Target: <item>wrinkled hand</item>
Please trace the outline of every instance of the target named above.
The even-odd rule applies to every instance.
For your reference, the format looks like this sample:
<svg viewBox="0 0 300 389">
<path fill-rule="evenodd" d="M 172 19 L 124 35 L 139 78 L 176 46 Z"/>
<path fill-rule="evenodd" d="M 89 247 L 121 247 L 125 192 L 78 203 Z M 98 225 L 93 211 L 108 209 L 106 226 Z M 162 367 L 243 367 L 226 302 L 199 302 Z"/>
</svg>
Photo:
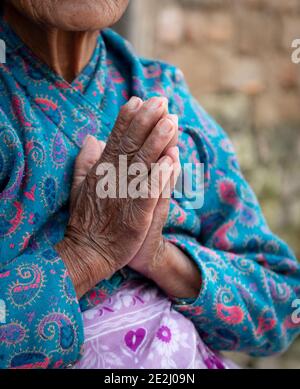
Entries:
<svg viewBox="0 0 300 389">
<path fill-rule="evenodd" d="M 102 280 L 110 277 L 117 271 L 130 263 L 142 247 L 152 223 L 153 215 L 163 188 L 161 179 L 151 181 L 157 189 L 158 196 L 145 198 L 114 198 L 98 199 L 96 190 L 99 179 L 97 173 L 99 166 L 103 163 L 113 164 L 117 173 L 117 184 L 119 180 L 118 162 L 120 154 L 128 157 L 128 167 L 135 163 L 142 163 L 146 165 L 150 176 L 144 178 L 150 183 L 149 177 L 156 177 L 155 169 L 160 169 L 161 164 L 165 166 L 165 176 L 171 177 L 173 170 L 173 159 L 167 155 L 163 156 L 164 152 L 177 143 L 177 122 L 173 115 L 167 115 L 167 100 L 160 98 L 153 98 L 144 104 L 140 99 L 133 98 L 121 111 L 106 147 L 99 161 L 94 164 L 96 158 L 103 150 L 103 145 L 94 141 L 88 140 L 82 152 L 90 148 L 89 160 L 84 169 L 79 162 L 83 158 L 82 153 L 78 158 L 75 169 L 74 182 L 71 198 L 70 211 L 70 218 L 64 240 L 57 245 L 57 250 L 65 262 L 75 286 L 79 298 Z M 85 169 L 94 163 L 84 179 Z M 131 177 L 126 177 L 128 185 Z M 158 164 L 151 170 L 153 163 Z M 91 152 L 93 142 L 95 150 Z"/>
<path fill-rule="evenodd" d="M 169 196 L 161 196 L 154 211 L 152 223 L 142 247 L 134 258 L 129 264 L 130 268 L 147 277 L 152 279 L 152 274 L 155 274 L 157 270 L 164 267 L 163 262 L 168 259 L 166 254 L 168 242 L 166 242 L 163 236 L 163 228 L 166 223 L 170 207 L 170 202 L 172 191 L 175 186 L 181 171 L 178 147 L 175 148 L 171 148 L 166 151 L 166 155 L 170 156 L 174 163 L 174 171 L 166 187 L 172 189 L 165 195 Z"/>
</svg>

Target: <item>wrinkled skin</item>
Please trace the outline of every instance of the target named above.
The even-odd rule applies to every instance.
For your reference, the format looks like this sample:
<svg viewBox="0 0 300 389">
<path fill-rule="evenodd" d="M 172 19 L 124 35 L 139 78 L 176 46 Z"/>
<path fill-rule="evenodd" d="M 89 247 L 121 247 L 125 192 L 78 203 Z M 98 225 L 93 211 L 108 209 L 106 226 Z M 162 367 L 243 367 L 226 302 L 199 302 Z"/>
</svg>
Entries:
<svg viewBox="0 0 300 389">
<path fill-rule="evenodd" d="M 170 180 L 174 183 L 180 171 L 178 152 L 174 147 L 177 141 L 178 129 L 177 119 L 172 115 L 166 115 L 166 100 L 162 98 L 153 98 L 144 104 L 140 99 L 134 98 L 122 109 L 106 147 L 100 158 L 84 178 L 84 169 L 80 155 L 77 161 L 71 201 L 71 215 L 64 241 L 58 245 L 58 249 L 71 269 L 74 264 L 72 257 L 80 258 L 82 273 L 77 269 L 70 272 L 76 275 L 75 284 L 82 294 L 102 279 L 111 276 L 117 271 L 132 262 L 131 267 L 138 271 L 147 271 L 143 258 L 152 259 L 149 263 L 153 264 L 162 256 L 165 244 L 162 235 L 162 229 L 167 217 L 169 208 L 169 199 L 158 198 L 136 199 L 98 199 L 96 189 L 99 178 L 96 173 L 98 165 L 102 163 L 113 163 L 117 168 L 119 155 L 127 155 L 129 163 L 143 163 L 148 167 L 150 176 L 153 171 L 150 167 L 152 163 L 166 163 L 166 172 Z M 103 146 L 94 143 L 94 156 L 102 152 Z M 163 190 L 161 183 L 157 181 L 158 195 Z M 88 139 L 88 145 L 96 141 Z M 167 131 L 163 131 L 163 126 L 167 127 Z M 162 156 L 167 147 L 167 154 Z M 95 162 L 91 156 L 91 163 Z"/>
<path fill-rule="evenodd" d="M 157 198 L 147 199 L 98 199 L 96 193 L 97 178 L 96 171 L 101 162 L 117 163 L 119 155 L 127 155 L 131 161 L 145 162 L 149 166 L 153 163 L 162 163 L 161 157 L 169 167 L 170 187 L 174 184 L 179 173 L 179 156 L 176 148 L 178 133 L 178 119 L 167 112 L 167 103 L 165 99 L 155 98 L 145 103 L 135 97 L 136 106 L 126 105 L 121 111 L 117 122 L 106 147 L 93 138 L 88 139 L 76 162 L 71 200 L 70 218 L 65 237 L 56 247 L 67 267 L 79 298 L 101 281 L 110 277 L 117 271 L 128 265 L 133 269 L 151 279 L 169 295 L 180 297 L 197 297 L 201 283 L 200 274 L 193 262 L 181 251 L 163 239 L 162 232 L 168 213 L 170 199 Z M 99 30 L 112 25 L 122 16 L 130 0 L 6 0 L 4 4 L 4 18 L 32 51 L 54 71 L 67 81 L 72 82 L 90 60 L 98 38 Z M 169 132 L 162 134 L 161 125 L 168 122 L 170 126 Z M 157 181 L 157 186 L 161 189 L 161 183 Z"/>
<path fill-rule="evenodd" d="M 128 6 L 129 0 L 6 0 L 8 4 L 12 5 L 36 24 L 44 25 L 60 29 L 66 31 L 84 31 L 99 30 L 112 25 L 118 21 Z"/>
<path fill-rule="evenodd" d="M 64 78 L 67 82 L 72 82 L 76 77 L 88 63 L 94 51 L 99 33 L 99 30 L 111 26 L 119 20 L 128 6 L 129 0 L 6 0 L 4 4 L 4 16 L 7 21 L 15 31 L 33 52 L 55 72 Z"/>
</svg>

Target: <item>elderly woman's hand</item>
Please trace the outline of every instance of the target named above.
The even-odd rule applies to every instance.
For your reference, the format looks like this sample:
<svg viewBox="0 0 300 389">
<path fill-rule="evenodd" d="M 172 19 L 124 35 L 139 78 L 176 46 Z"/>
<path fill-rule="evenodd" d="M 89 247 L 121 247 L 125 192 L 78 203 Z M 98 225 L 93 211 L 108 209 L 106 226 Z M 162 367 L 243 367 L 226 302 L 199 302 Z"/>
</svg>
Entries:
<svg viewBox="0 0 300 389">
<path fill-rule="evenodd" d="M 167 243 L 163 236 L 163 228 L 166 223 L 170 207 L 170 201 L 172 192 L 175 186 L 181 171 L 181 168 L 179 156 L 179 151 L 177 147 L 174 147 L 167 150 L 166 154 L 172 158 L 174 165 L 174 170 L 169 182 L 165 185 L 166 190 L 160 198 L 154 211 L 151 225 L 146 238 L 141 248 L 129 265 L 129 267 L 149 278 L 161 265 L 164 260 Z"/>
<path fill-rule="evenodd" d="M 114 273 L 128 264 L 136 256 L 147 236 L 162 189 L 161 174 L 158 181 L 153 180 L 154 184 L 159 188 L 157 197 L 149 196 L 145 198 L 111 198 L 101 199 L 97 197 L 96 190 L 99 179 L 97 172 L 98 168 L 101 163 L 113 164 L 118 174 L 119 155 L 125 155 L 128 159 L 128 167 L 135 163 L 142 163 L 146 165 L 149 173 L 145 179 L 149 182 L 156 169 L 160 169 L 162 164 L 166 165 L 165 172 L 165 177 L 171 177 L 174 167 L 173 159 L 167 155 L 163 156 L 164 152 L 177 143 L 177 123 L 173 116 L 166 114 L 167 101 L 162 98 L 153 98 L 144 104 L 139 98 L 132 98 L 128 104 L 123 107 L 107 145 L 99 162 L 95 164 L 84 179 L 76 165 L 73 192 L 71 196 L 70 217 L 64 240 L 57 245 L 57 250 L 65 262 L 75 286 L 79 298 L 102 280 L 111 277 Z M 102 151 L 102 147 L 99 143 L 96 147 L 98 154 Z M 91 154 L 90 162 L 94 162 L 95 154 Z M 151 170 L 151 163 L 157 163 L 155 168 Z"/>
<path fill-rule="evenodd" d="M 172 297 L 181 298 L 196 298 L 199 294 L 201 287 L 201 274 L 194 262 L 173 244 L 164 239 L 163 234 L 163 228 L 167 220 L 170 206 L 171 195 L 181 171 L 181 168 L 178 148 L 173 147 L 166 150 L 166 155 L 170 156 L 174 163 L 174 171 L 166 187 L 170 189 L 168 196 L 161 196 L 154 211 L 151 225 L 146 238 L 141 248 L 133 260 L 129 263 L 129 267 L 148 278 L 152 280 L 167 294 Z"/>
</svg>

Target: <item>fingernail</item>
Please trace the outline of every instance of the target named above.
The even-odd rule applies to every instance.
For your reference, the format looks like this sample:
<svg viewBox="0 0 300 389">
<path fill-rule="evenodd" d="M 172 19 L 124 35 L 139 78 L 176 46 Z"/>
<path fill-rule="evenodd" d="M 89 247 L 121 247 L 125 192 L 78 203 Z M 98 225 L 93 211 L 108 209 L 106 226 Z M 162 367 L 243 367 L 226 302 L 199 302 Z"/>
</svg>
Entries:
<svg viewBox="0 0 300 389">
<path fill-rule="evenodd" d="M 178 124 L 179 120 L 178 115 L 173 114 L 169 114 L 167 117 L 177 126 L 178 126 Z"/>
<path fill-rule="evenodd" d="M 90 139 L 94 137 L 91 135 L 87 135 L 83 142 L 82 147 L 85 147 L 90 140 Z"/>
<path fill-rule="evenodd" d="M 149 108 L 155 110 L 161 108 L 163 106 L 168 104 L 168 102 L 166 98 L 158 97 L 154 98 L 149 102 Z"/>
<path fill-rule="evenodd" d="M 168 134 L 172 131 L 174 127 L 174 123 L 168 118 L 164 119 L 163 119 L 160 124 L 160 131 L 163 135 Z"/>
<path fill-rule="evenodd" d="M 138 109 L 141 105 L 142 104 L 142 100 L 139 98 L 135 96 L 134 96 L 128 101 L 127 106 L 130 110 L 134 110 Z"/>
<path fill-rule="evenodd" d="M 162 107 L 163 105 L 166 110 L 168 113 L 169 103 L 169 102 L 167 98 L 165 97 L 163 97 L 162 100 Z"/>
</svg>

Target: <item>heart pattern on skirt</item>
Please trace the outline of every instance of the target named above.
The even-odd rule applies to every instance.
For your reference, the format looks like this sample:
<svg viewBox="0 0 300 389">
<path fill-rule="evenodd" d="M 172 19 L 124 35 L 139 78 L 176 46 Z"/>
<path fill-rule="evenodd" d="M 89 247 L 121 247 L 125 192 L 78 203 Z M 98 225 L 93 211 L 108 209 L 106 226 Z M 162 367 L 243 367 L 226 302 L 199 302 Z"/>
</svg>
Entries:
<svg viewBox="0 0 300 389">
<path fill-rule="evenodd" d="M 129 331 L 125 336 L 125 343 L 128 348 L 134 352 L 136 352 L 143 342 L 146 336 L 146 331 L 144 328 L 140 328 L 135 331 Z"/>
</svg>

